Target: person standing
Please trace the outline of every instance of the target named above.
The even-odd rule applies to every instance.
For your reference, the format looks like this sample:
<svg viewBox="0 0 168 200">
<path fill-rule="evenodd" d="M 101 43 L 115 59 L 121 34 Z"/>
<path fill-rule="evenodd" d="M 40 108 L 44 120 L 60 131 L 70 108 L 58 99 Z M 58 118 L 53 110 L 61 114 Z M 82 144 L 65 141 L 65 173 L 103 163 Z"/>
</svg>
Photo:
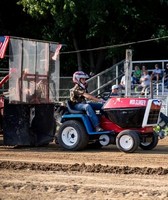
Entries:
<svg viewBox="0 0 168 200">
<path fill-rule="evenodd" d="M 95 110 L 101 110 L 102 106 L 105 101 L 102 99 L 97 98 L 89 93 L 88 94 L 86 79 L 90 78 L 89 77 L 85 72 L 81 71 L 76 71 L 73 75 L 73 81 L 75 85 L 74 86 L 71 90 L 70 88 L 70 99 L 72 103 L 73 108 L 80 111 L 85 111 L 89 118 L 96 132 L 99 132 L 104 130 L 100 127 L 100 123 L 98 117 L 95 112 Z M 87 102 L 87 100 L 92 100 L 89 102 Z"/>
</svg>

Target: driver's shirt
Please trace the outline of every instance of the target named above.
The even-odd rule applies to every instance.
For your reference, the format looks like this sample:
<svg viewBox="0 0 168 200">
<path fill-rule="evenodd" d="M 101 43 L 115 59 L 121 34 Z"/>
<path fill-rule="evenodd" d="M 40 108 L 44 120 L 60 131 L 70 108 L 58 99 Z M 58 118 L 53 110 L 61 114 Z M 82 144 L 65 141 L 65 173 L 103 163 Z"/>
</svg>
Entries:
<svg viewBox="0 0 168 200">
<path fill-rule="evenodd" d="M 71 102 L 76 103 L 86 103 L 85 96 L 84 98 L 83 94 L 88 92 L 86 91 L 88 90 L 84 89 L 77 84 L 75 84 L 75 86 L 71 89 L 70 90 L 70 98 Z"/>
</svg>

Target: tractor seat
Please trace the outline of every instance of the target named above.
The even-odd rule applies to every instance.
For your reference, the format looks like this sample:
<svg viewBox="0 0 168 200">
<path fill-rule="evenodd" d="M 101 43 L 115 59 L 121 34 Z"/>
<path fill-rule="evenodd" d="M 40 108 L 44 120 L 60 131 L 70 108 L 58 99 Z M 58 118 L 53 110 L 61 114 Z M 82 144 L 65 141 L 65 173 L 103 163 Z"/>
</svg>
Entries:
<svg viewBox="0 0 168 200">
<path fill-rule="evenodd" d="M 69 113 L 74 114 L 83 114 L 85 112 L 77 110 L 76 110 L 72 108 L 72 104 L 71 101 L 67 101 L 67 108 L 69 112 Z"/>
</svg>

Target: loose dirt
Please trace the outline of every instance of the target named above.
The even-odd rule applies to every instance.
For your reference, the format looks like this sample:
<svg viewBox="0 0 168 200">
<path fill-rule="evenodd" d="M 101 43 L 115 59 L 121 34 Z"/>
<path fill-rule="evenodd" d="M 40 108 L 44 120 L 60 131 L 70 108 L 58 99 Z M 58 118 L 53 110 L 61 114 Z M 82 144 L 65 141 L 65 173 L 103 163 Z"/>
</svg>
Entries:
<svg viewBox="0 0 168 200">
<path fill-rule="evenodd" d="M 158 146 L 154 149 L 149 151 L 145 151 L 141 149 L 133 153 L 124 153 L 119 151 L 115 145 L 111 145 L 98 150 L 91 149 L 87 149 L 83 151 L 76 152 L 64 151 L 57 145 L 54 142 L 45 147 L 7 147 L 3 145 L 3 137 L 0 138 L 0 176 L 1 180 L 0 185 L 0 200 L 25 200 L 34 199 L 49 200 L 53 199 L 58 200 L 70 199 L 79 200 L 131 200 L 137 199 L 144 200 L 164 200 L 168 200 L 168 137 L 165 138 L 159 141 Z"/>
</svg>

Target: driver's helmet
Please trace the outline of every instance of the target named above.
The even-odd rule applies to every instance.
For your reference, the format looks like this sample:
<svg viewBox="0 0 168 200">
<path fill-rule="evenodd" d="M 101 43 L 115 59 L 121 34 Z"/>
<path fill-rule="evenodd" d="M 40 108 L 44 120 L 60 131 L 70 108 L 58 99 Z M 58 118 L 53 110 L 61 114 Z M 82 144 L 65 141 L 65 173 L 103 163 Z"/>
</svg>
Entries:
<svg viewBox="0 0 168 200">
<path fill-rule="evenodd" d="M 83 82 L 82 84 L 80 80 L 81 78 L 88 79 L 89 78 L 88 74 L 84 73 L 86 72 L 80 71 L 76 71 L 73 75 L 73 82 L 77 84 L 83 88 L 84 89 L 88 88 L 87 87 L 87 83 L 83 84 Z"/>
</svg>

